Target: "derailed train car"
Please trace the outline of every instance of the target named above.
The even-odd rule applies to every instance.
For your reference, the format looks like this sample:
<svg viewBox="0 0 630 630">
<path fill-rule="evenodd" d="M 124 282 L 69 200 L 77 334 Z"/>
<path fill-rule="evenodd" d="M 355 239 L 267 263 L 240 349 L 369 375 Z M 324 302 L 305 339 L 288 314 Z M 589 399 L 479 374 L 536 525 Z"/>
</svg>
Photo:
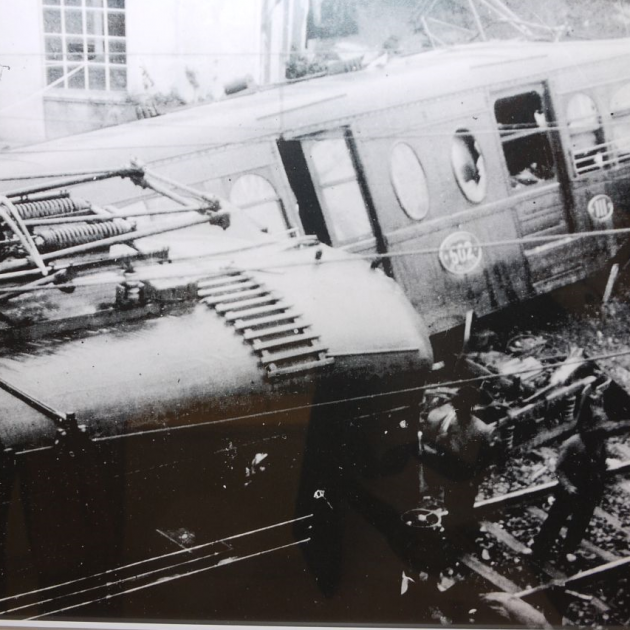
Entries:
<svg viewBox="0 0 630 630">
<path fill-rule="evenodd" d="M 23 149 L 7 157 L 9 173 L 20 174 L 38 162 L 46 168 L 61 164 L 66 169 L 119 167 L 133 155 L 150 163 L 154 170 L 230 199 L 270 232 L 291 230 L 316 236 L 322 242 L 368 256 L 381 254 L 384 268 L 403 288 L 434 334 L 462 323 L 468 309 L 482 315 L 581 280 L 604 267 L 617 252 L 622 239 L 608 231 L 627 226 L 629 117 L 628 39 L 585 42 L 497 42 L 463 46 L 373 62 L 360 70 L 239 94 L 216 103 L 149 120 Z M 111 201 L 133 204 L 139 201 L 122 197 Z M 150 195 L 139 204 L 153 207 Z"/>
<path fill-rule="evenodd" d="M 343 514 L 350 504 L 386 537 L 394 537 L 401 525 L 400 514 L 416 505 L 418 484 L 384 468 L 389 453 L 414 440 L 421 383 L 433 360 L 426 328 L 398 286 L 377 268 L 308 238 L 276 240 L 251 227 L 241 210 L 137 167 L 102 175 L 109 189 L 139 184 L 161 193 L 171 206 L 156 211 L 161 222 L 139 228 L 145 213 L 120 214 L 74 196 L 73 178 L 30 187 L 3 198 L 2 339 L 0 388 L 2 461 L 2 567 L 4 579 L 3 609 L 10 617 L 70 616 L 169 618 L 299 618 L 299 613 L 282 603 L 290 590 L 300 607 L 340 588 L 342 554 L 339 548 L 345 529 Z M 251 602 L 234 602 L 243 587 L 259 593 Z M 218 583 L 202 579 L 216 568 Z M 138 591 L 158 599 L 151 607 Z M 260 561 L 268 578 L 260 582 Z M 308 574 L 306 592 L 298 586 Z"/>
<path fill-rule="evenodd" d="M 623 242 L 613 230 L 627 226 L 629 108 L 628 41 L 614 42 L 480 44 L 376 63 L 366 69 L 236 96 L 219 103 L 7 153 L 1 162 L 17 231 L 7 230 L 0 270 L 4 278 L 2 385 L 6 531 L 5 557 L 9 615 L 64 614 L 133 599 L 135 591 L 165 593 L 180 575 L 178 595 L 151 600 L 161 618 L 180 615 L 190 602 L 215 618 L 238 618 L 235 592 L 260 577 L 257 557 L 291 554 L 290 571 L 259 592 L 258 619 L 276 619 L 305 600 L 286 601 L 286 584 L 298 585 L 307 566 L 320 593 L 340 603 L 326 620 L 380 606 L 359 581 L 380 571 L 364 555 L 368 548 L 380 558 L 405 554 L 409 536 L 399 517 L 417 501 L 417 470 L 404 464 L 416 439 L 418 390 L 433 360 L 422 318 L 432 334 L 454 327 L 471 308 L 481 315 L 577 281 L 606 266 Z M 214 193 L 236 203 L 229 232 L 213 235 L 221 226 L 187 228 L 185 240 L 172 237 L 169 255 L 156 242 L 159 218 L 184 197 L 207 212 Z M 137 220 L 136 235 L 79 228 L 62 215 L 64 186 L 73 183 L 73 198 L 86 197 L 92 206 L 73 205 L 79 225 L 87 212 Z M 184 579 L 220 567 L 223 578 L 212 583 L 213 603 L 201 605 L 207 584 Z M 244 216 L 258 227 L 253 242 L 231 242 L 230 231 L 242 227 Z M 38 586 L 47 590 L 34 603 L 24 596 Z M 135 249 L 105 253 L 108 246 L 132 243 Z M 397 618 L 380 597 L 384 622 Z M 356 544 L 354 574 L 344 559 Z M 47 175 L 73 175 L 50 186 Z M 54 209 L 23 212 L 29 203 Z M 347 589 L 362 603 L 352 610 Z M 379 531 L 376 544 L 365 531 Z M 316 611 L 317 595 L 306 596 Z"/>
</svg>

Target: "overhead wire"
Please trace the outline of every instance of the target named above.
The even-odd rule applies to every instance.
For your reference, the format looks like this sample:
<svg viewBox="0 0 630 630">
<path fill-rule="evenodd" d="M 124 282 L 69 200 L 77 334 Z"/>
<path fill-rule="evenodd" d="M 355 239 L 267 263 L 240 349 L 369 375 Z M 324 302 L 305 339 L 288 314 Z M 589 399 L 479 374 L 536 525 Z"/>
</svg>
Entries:
<svg viewBox="0 0 630 630">
<path fill-rule="evenodd" d="M 12 149 L 0 155 L 0 160 L 14 156 L 32 156 L 68 153 L 80 153 L 92 151 L 125 151 L 163 149 L 177 149 L 194 148 L 194 151 L 213 150 L 263 143 L 278 139 L 283 130 L 271 127 L 262 134 L 249 136 L 236 140 L 222 140 L 216 141 L 198 140 L 199 133 L 195 134 L 196 139 L 183 142 L 146 144 L 92 144 L 69 147 L 49 147 L 38 149 L 30 148 L 36 145 Z M 442 138 L 452 138 L 458 135 L 451 131 L 430 131 L 420 132 L 416 129 L 412 132 L 406 131 L 398 133 L 375 133 L 367 134 L 363 130 L 355 135 L 355 139 L 367 141 Z M 205 128 L 225 131 L 225 125 L 213 125 L 166 123 L 157 122 L 161 117 L 151 118 L 151 128 L 166 127 L 179 130 L 189 129 L 198 131 Z M 515 129 L 503 130 L 496 128 L 480 128 L 472 126 L 465 133 L 481 136 L 506 133 Z M 339 138 L 334 131 L 324 130 L 319 136 L 308 139 L 318 142 Z M 539 129 L 541 133 L 548 131 L 578 131 L 566 125 L 555 125 Z M 611 121 L 607 127 L 630 126 L 630 116 L 623 120 Z M 183 153 L 152 160 L 150 164 L 158 164 L 164 160 L 169 160 L 187 156 Z M 613 138 L 608 144 L 623 141 L 625 138 Z M 523 130 L 534 130 L 538 128 L 527 125 L 522 127 Z M 0 181 L 10 181 L 11 177 L 2 177 Z M 238 130 L 247 129 L 242 125 L 238 125 Z M 278 118 L 284 114 L 278 112 Z"/>
<path fill-rule="evenodd" d="M 289 543 L 243 556 L 227 558 L 224 562 L 220 561 L 216 564 L 198 569 L 161 578 L 153 582 L 125 590 L 121 592 L 108 594 L 104 596 L 87 602 L 83 602 L 40 614 L 29 618 L 29 620 L 35 620 L 52 615 L 93 604 L 106 600 L 109 600 L 135 592 L 177 580 L 224 566 L 229 564 L 233 564 L 278 551 L 289 549 L 307 543 L 312 539 L 305 538 Z"/>
<path fill-rule="evenodd" d="M 543 364 L 534 368 L 531 366 L 510 372 L 508 375 L 499 373 L 427 384 L 387 391 L 342 398 L 330 401 L 316 402 L 280 409 L 247 414 L 245 415 L 196 423 L 145 430 L 116 435 L 93 438 L 95 442 L 107 441 L 172 432 L 194 428 L 224 424 L 228 424 L 234 422 L 302 412 L 309 412 L 314 409 L 329 408 L 334 406 L 375 400 L 387 397 L 417 394 L 443 388 L 453 388 L 471 384 L 479 384 L 512 376 L 529 375 L 537 371 L 550 371 L 562 366 L 578 365 L 614 359 L 619 357 L 630 356 L 630 349 L 621 351 L 607 353 L 586 357 L 554 361 L 548 364 Z"/>
<path fill-rule="evenodd" d="M 426 247 L 394 252 L 359 254 L 349 252 L 347 257 L 322 258 L 297 261 L 251 263 L 244 265 L 234 264 L 233 255 L 247 251 L 284 244 L 285 241 L 273 241 L 269 240 L 230 250 L 172 258 L 173 263 L 210 260 L 230 263 L 230 268 L 242 271 L 255 271 L 332 264 L 346 264 L 362 260 L 373 261 L 379 259 L 393 259 L 411 256 L 434 255 L 448 250 L 457 251 L 458 245 L 445 248 L 440 246 Z M 630 234 L 630 228 L 612 228 L 603 230 L 522 237 L 489 241 L 481 241 L 472 244 L 472 248 L 496 248 L 535 243 L 550 243 L 563 241 L 626 235 Z M 34 287 L 16 285 L 0 288 L 0 293 L 6 293 L 18 290 L 29 292 L 52 290 L 64 288 L 76 288 L 115 284 L 120 281 L 116 279 L 106 280 L 98 278 L 89 280 Z M 199 272 L 185 271 L 176 271 L 164 274 L 152 274 L 145 280 L 171 278 L 193 278 L 198 276 L 205 278 L 213 273 L 209 270 L 199 270 Z M 291 240 L 286 239 L 287 248 L 292 248 Z M 214 272 L 220 276 L 226 269 L 221 269 Z M 130 212 L 125 218 L 134 218 Z M 133 235 L 132 231 L 129 235 L 131 242 Z M 315 248 L 317 243 L 309 246 Z M 0 282 L 3 276 L 0 272 Z"/>
<path fill-rule="evenodd" d="M 97 578 L 108 576 L 128 569 L 142 566 L 155 561 L 178 556 L 187 553 L 189 554 L 203 549 L 243 538 L 249 536 L 313 518 L 313 514 L 308 514 L 293 519 L 218 539 L 212 541 L 147 558 L 131 563 L 60 583 L 0 598 L 0 603 L 18 600 L 22 598 L 52 591 L 69 586 L 79 584 Z M 66 594 L 32 603 L 15 608 L 5 610 L 0 613 L 2 615 L 36 605 L 52 602 L 59 598 L 68 597 L 85 591 L 76 591 L 70 594 Z M 163 568 L 175 568 L 182 563 Z M 209 555 L 198 559 L 207 559 Z M 96 588 L 104 586 L 100 585 Z"/>
<path fill-rule="evenodd" d="M 486 382 L 507 376 L 499 373 L 464 379 L 460 379 L 398 390 L 373 394 L 299 406 L 278 411 L 247 415 L 234 420 L 264 416 L 274 413 L 290 413 L 295 411 L 376 398 L 391 395 L 459 386 L 467 384 Z M 228 537 L 193 547 L 185 548 L 159 556 L 153 557 L 66 582 L 2 598 L 0 602 L 19 599 L 26 596 L 55 590 L 69 585 L 81 583 L 94 578 L 117 573 L 129 568 L 135 567 L 169 557 L 173 557 L 232 540 L 268 529 L 268 527 Z M 120 583 L 139 579 L 153 574 L 214 557 L 214 554 L 192 559 L 143 573 L 138 573 L 111 584 L 107 583 L 75 591 L 6 610 L 1 614 L 5 614 L 75 596 Z M 521 374 L 530 374 L 534 371 L 542 371 L 555 369 L 561 365 L 573 365 L 599 361 L 630 355 L 630 350 L 616 352 L 555 362 L 548 365 L 537 366 L 535 370 L 529 367 L 511 372 L 508 376 L 517 376 Z M 89 601 L 80 603 L 38 615 L 35 619 L 118 596 L 163 583 L 164 578 L 156 581 Z M 192 572 L 176 575 L 174 579 L 208 570 L 220 565 L 213 565 Z M 306 516 L 270 526 L 277 527 L 309 518 L 313 515 Z M 140 432 L 146 434 L 164 430 L 169 431 L 183 427 L 170 427 L 166 429 Z M 251 556 L 244 556 L 241 561 Z"/>
</svg>

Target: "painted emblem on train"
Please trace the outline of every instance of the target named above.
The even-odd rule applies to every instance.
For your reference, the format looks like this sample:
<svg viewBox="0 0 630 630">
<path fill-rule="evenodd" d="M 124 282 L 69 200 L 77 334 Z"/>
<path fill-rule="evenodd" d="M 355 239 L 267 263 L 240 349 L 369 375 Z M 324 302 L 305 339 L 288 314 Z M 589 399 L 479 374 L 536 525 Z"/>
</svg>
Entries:
<svg viewBox="0 0 630 630">
<path fill-rule="evenodd" d="M 614 205 L 610 197 L 604 194 L 600 194 L 593 197 L 589 202 L 587 208 L 589 214 L 594 221 L 601 222 L 609 220 L 612 216 L 614 209 Z"/>
<path fill-rule="evenodd" d="M 457 275 L 462 275 L 471 273 L 479 267 L 482 261 L 482 247 L 477 237 L 472 233 L 465 231 L 458 231 L 447 236 L 442 242 L 439 249 L 439 258 L 442 265 L 447 272 Z"/>
</svg>

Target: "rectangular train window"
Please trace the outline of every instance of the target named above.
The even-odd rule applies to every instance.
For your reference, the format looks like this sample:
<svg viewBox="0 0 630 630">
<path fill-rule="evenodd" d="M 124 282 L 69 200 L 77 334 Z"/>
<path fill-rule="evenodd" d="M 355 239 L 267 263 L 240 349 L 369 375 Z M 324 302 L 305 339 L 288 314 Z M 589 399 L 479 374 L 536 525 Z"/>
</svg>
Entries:
<svg viewBox="0 0 630 630">
<path fill-rule="evenodd" d="M 571 145 L 571 154 L 574 172 L 577 176 L 604 168 L 609 162 L 611 158 L 609 149 L 604 140 L 604 133 L 600 116 L 595 102 L 589 95 L 582 93 L 575 93 L 568 101 L 566 109 L 567 124 Z"/>
<path fill-rule="evenodd" d="M 548 123 L 541 93 L 536 90 L 526 92 L 496 100 L 494 109 L 510 179 L 512 190 L 550 181 L 556 179 L 556 169 L 547 128 Z"/>
<path fill-rule="evenodd" d="M 616 90 L 612 97 L 611 104 L 611 117 L 614 145 L 618 161 L 622 163 L 630 161 L 630 84 L 627 84 Z"/>
<path fill-rule="evenodd" d="M 340 245 L 373 235 L 372 227 L 359 182 L 351 151 L 346 138 L 342 136 L 337 137 L 326 135 L 303 140 L 302 147 L 322 210 L 324 214 L 333 245 Z"/>
</svg>

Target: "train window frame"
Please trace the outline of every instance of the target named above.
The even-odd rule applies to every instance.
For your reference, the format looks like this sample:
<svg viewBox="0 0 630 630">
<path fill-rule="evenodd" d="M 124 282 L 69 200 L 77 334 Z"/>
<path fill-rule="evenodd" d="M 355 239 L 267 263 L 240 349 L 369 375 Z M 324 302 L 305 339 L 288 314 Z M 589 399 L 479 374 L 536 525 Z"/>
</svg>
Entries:
<svg viewBox="0 0 630 630">
<path fill-rule="evenodd" d="M 326 132 L 300 138 L 300 140 L 308 168 L 329 235 L 333 246 L 344 246 L 374 237 L 374 228 L 365 196 L 361 186 L 360 177 L 352 152 L 346 130 L 341 130 L 337 133 Z M 322 143 L 334 143 L 338 147 L 343 149 L 342 173 L 331 177 L 319 167 L 311 149 L 324 146 Z M 338 194 L 342 186 L 351 195 L 353 212 L 351 217 L 347 212 L 339 212 L 339 208 L 346 210 L 349 206 L 346 202 L 340 207 L 337 203 L 341 198 Z M 343 171 L 344 164 L 347 172 Z"/>
<path fill-rule="evenodd" d="M 545 90 L 542 85 L 522 86 L 517 90 L 495 95 L 492 107 L 497 125 L 510 191 L 515 193 L 534 186 L 546 185 L 558 182 L 558 166 L 549 132 L 550 115 L 545 102 Z"/>
<path fill-rule="evenodd" d="M 390 180 L 397 200 L 404 213 L 411 219 L 415 221 L 422 221 L 429 212 L 431 204 L 429 185 L 428 179 L 421 161 L 413 147 L 408 142 L 398 142 L 391 148 L 389 170 Z M 407 173 L 395 172 L 400 165 Z M 396 161 L 396 152 L 404 161 Z M 407 151 L 406 156 L 402 155 L 399 151 Z M 414 203 L 418 206 L 418 210 L 413 208 Z M 411 187 L 416 187 L 416 191 L 412 191 Z M 419 188 L 420 195 L 416 194 Z M 415 174 L 410 171 L 416 170 Z M 412 160 L 404 162 L 409 158 Z"/>
<path fill-rule="evenodd" d="M 474 133 L 469 129 L 460 127 L 454 133 L 451 145 L 451 164 L 455 178 L 460 190 L 466 199 L 472 203 L 478 204 L 484 200 L 487 194 L 488 184 L 488 176 L 485 158 L 484 154 Z M 467 171 L 474 171 L 470 177 Z M 464 153 L 458 150 L 463 149 Z"/>
<path fill-rule="evenodd" d="M 273 235 L 284 235 L 288 236 L 291 230 L 289 221 L 279 192 L 277 188 L 269 178 L 256 171 L 247 171 L 249 172 L 240 173 L 235 177 L 228 177 L 229 187 L 228 197 L 229 201 L 241 210 L 252 223 L 263 232 Z M 244 202 L 233 199 L 234 189 L 246 178 L 255 178 L 259 182 L 264 182 L 269 191 L 273 191 L 273 195 L 256 201 Z M 276 217 L 280 219 L 283 225 L 281 230 L 270 229 L 266 226 L 262 226 L 256 217 L 255 209 L 275 203 Z"/>
<path fill-rule="evenodd" d="M 627 82 L 622 85 L 616 87 L 611 96 L 610 101 L 610 116 L 612 145 L 615 157 L 618 163 L 622 164 L 630 162 L 630 83 Z M 626 136 L 619 138 L 619 130 L 625 129 L 629 130 Z M 619 110 L 618 109 L 619 105 L 626 105 Z"/>
<path fill-rule="evenodd" d="M 605 142 L 605 135 L 600 107 L 595 99 L 589 94 L 585 92 L 575 92 L 566 100 L 565 109 L 566 124 L 569 141 L 569 150 L 574 176 L 579 177 L 588 173 L 602 169 L 608 164 L 610 158 L 609 149 Z M 590 113 L 584 114 L 585 107 L 591 107 Z M 576 146 L 579 141 L 584 146 Z"/>
</svg>

